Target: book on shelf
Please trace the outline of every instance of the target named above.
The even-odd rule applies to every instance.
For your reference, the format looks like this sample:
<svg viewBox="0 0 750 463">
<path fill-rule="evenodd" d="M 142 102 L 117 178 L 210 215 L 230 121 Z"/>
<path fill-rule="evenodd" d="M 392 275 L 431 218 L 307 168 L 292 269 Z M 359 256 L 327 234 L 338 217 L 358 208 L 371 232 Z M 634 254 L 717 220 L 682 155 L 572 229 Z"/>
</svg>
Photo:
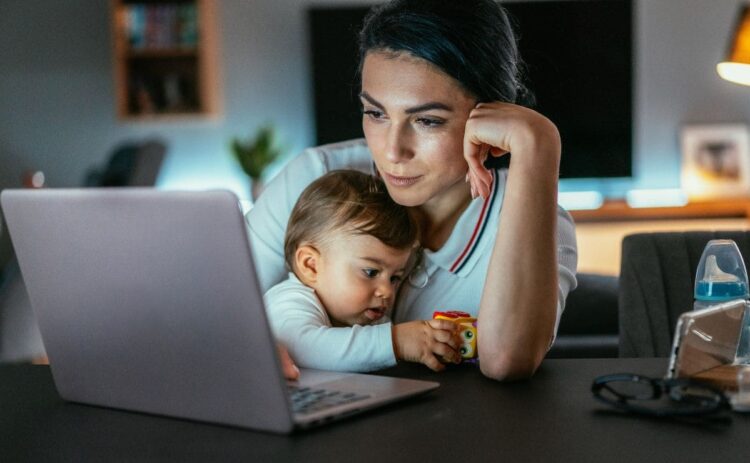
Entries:
<svg viewBox="0 0 750 463">
<path fill-rule="evenodd" d="M 200 105 L 195 78 L 189 75 L 176 72 L 168 72 L 163 74 L 153 74 L 143 73 L 132 76 L 129 88 L 129 103 L 130 111 L 135 114 L 159 114 L 193 112 L 200 110 Z"/>
<path fill-rule="evenodd" d="M 135 3 L 123 5 L 124 28 L 130 48 L 137 51 L 144 51 L 183 48 L 195 48 L 198 42 L 198 13 L 196 4 L 192 3 L 182 4 L 145 4 Z"/>
</svg>

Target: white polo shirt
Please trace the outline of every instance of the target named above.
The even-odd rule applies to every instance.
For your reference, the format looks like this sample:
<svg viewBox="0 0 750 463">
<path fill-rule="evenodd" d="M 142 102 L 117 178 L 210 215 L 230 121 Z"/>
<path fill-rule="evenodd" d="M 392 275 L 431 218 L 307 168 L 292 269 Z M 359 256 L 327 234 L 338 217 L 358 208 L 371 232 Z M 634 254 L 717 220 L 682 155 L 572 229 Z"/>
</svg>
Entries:
<svg viewBox="0 0 750 463">
<path fill-rule="evenodd" d="M 402 286 L 392 317 L 395 322 L 419 319 L 430 319 L 434 310 L 461 310 L 476 316 L 499 223 L 507 174 L 506 169 L 492 171 L 494 179 L 492 192 L 487 199 L 479 198 L 473 200 L 461 216 L 444 246 L 436 252 L 424 250 L 421 268 L 415 269 Z M 283 253 L 284 234 L 289 216 L 298 197 L 307 185 L 330 170 L 341 169 L 354 169 L 375 175 L 376 171 L 364 138 L 308 149 L 296 158 L 271 182 L 247 216 L 250 237 L 261 286 L 264 292 L 287 276 Z M 556 331 L 567 295 L 576 285 L 575 273 L 577 262 L 575 230 L 572 218 L 563 208 L 558 208 L 557 233 L 558 267 L 558 297 Z"/>
</svg>

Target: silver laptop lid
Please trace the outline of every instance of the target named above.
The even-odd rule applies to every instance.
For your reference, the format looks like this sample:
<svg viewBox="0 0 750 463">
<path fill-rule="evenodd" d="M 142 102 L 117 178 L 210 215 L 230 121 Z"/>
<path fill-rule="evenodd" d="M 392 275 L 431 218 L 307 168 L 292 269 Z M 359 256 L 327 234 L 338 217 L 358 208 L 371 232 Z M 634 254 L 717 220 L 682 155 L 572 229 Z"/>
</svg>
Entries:
<svg viewBox="0 0 750 463">
<path fill-rule="evenodd" d="M 290 431 L 293 425 L 285 387 L 252 262 L 245 226 L 236 197 L 228 192 L 167 192 L 150 189 L 108 189 L 58 190 L 4 190 L 0 199 L 60 395 L 67 400 L 281 432 Z"/>
</svg>

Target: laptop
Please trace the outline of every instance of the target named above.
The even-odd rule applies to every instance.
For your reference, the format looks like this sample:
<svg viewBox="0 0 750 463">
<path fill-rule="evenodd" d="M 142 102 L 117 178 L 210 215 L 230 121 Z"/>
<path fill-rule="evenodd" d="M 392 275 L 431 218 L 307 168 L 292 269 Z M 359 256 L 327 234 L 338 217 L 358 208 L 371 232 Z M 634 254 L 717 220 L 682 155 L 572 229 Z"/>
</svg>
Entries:
<svg viewBox="0 0 750 463">
<path fill-rule="evenodd" d="M 266 317 L 246 229 L 237 197 L 228 191 L 178 192 L 142 188 L 3 190 L 0 198 L 6 221 L 39 326 L 57 389 L 63 400 L 281 433 L 312 426 L 436 389 L 439 383 L 369 375 L 302 370 L 299 381 L 291 383 L 283 379 L 276 345 Z"/>
</svg>

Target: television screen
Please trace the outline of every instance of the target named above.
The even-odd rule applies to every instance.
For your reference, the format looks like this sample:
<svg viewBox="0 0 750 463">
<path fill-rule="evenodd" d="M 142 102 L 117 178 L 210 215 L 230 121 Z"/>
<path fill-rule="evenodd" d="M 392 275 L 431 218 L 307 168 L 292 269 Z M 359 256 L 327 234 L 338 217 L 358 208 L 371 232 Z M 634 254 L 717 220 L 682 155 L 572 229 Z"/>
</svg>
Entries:
<svg viewBox="0 0 750 463">
<path fill-rule="evenodd" d="M 552 0 L 554 1 L 502 2 L 509 12 L 519 39 L 519 48 L 526 68 L 525 80 L 535 97 L 534 108 L 551 119 L 558 127 L 562 140 L 561 178 L 629 177 L 632 173 L 632 0 Z M 318 145 L 362 136 L 360 108 L 357 96 L 359 85 L 356 79 L 358 57 L 356 36 L 368 7 L 314 7 L 309 11 L 316 132 Z"/>
</svg>

